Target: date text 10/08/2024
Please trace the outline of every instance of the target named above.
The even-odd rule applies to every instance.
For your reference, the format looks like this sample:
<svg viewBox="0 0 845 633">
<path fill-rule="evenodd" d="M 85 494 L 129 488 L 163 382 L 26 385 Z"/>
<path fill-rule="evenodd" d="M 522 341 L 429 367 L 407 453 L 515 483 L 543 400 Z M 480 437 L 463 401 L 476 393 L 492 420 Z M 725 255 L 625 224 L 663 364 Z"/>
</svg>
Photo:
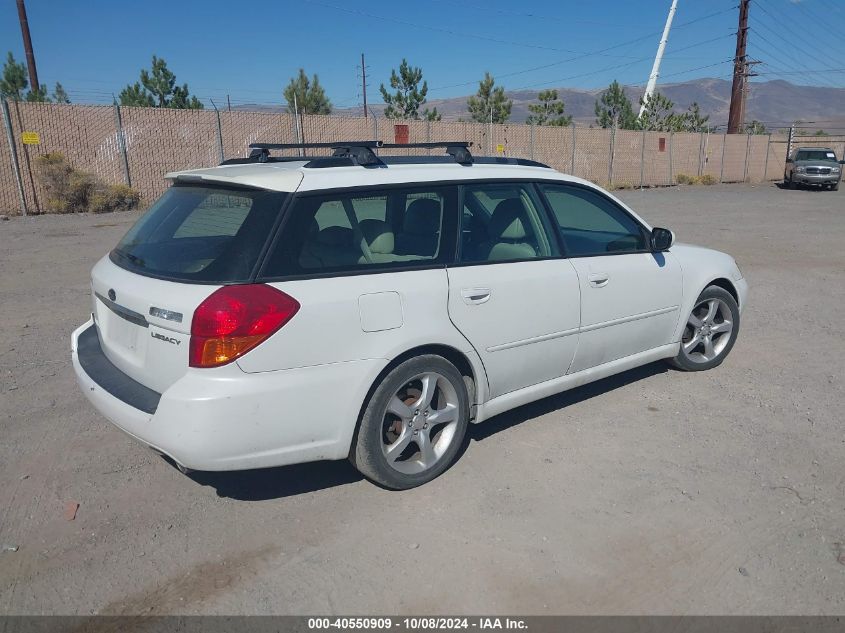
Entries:
<svg viewBox="0 0 845 633">
<path fill-rule="evenodd" d="M 523 630 L 528 628 L 524 620 L 516 618 L 482 617 L 471 618 L 459 617 L 452 618 L 436 617 L 408 617 L 404 618 L 376 617 L 369 618 L 365 617 L 308 618 L 308 628 L 313 630 L 328 629 L 355 630 L 388 630 L 393 629 L 416 630 L 439 630 L 450 629 L 467 630 L 471 629 L 486 630 L 508 629 L 513 630 Z"/>
</svg>

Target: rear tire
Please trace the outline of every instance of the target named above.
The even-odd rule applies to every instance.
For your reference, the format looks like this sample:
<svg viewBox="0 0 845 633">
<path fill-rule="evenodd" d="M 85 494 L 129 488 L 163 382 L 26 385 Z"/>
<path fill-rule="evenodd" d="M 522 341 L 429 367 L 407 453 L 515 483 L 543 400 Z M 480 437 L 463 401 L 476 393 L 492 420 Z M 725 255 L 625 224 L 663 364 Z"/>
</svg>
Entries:
<svg viewBox="0 0 845 633">
<path fill-rule="evenodd" d="M 739 331 L 740 321 L 739 308 L 733 296 L 720 286 L 708 286 L 698 297 L 685 325 L 678 355 L 668 362 L 675 367 L 685 371 L 704 371 L 720 365 L 731 351 Z"/>
<path fill-rule="evenodd" d="M 353 465 L 368 479 L 388 489 L 401 490 L 412 488 L 431 481 L 447 470 L 456 459 L 466 434 L 469 418 L 469 400 L 464 379 L 455 366 L 438 355 L 422 355 L 403 362 L 389 372 L 380 382 L 366 404 L 349 458 Z"/>
</svg>

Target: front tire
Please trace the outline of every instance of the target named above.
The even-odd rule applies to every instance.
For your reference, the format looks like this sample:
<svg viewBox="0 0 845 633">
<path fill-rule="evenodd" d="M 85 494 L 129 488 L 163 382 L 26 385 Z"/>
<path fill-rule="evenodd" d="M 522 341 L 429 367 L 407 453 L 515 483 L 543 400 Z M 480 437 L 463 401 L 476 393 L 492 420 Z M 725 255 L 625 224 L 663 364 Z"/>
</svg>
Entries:
<svg viewBox="0 0 845 633">
<path fill-rule="evenodd" d="M 686 371 L 704 371 L 720 365 L 731 351 L 739 331 L 740 319 L 739 308 L 733 296 L 723 288 L 716 286 L 708 286 L 697 299 L 685 326 L 678 355 L 669 361 L 676 368 Z"/>
<path fill-rule="evenodd" d="M 389 372 L 378 385 L 369 400 L 363 413 L 355 442 L 350 453 L 350 461 L 368 479 L 388 489 L 403 490 L 419 486 L 436 478 L 452 465 L 465 438 L 469 417 L 469 401 L 463 376 L 450 362 L 437 355 L 422 355 L 403 362 Z"/>
<path fill-rule="evenodd" d="M 833 191 L 838 191 L 839 189 L 839 183 L 836 184 L 831 186 L 830 185 L 830 190 Z"/>
</svg>

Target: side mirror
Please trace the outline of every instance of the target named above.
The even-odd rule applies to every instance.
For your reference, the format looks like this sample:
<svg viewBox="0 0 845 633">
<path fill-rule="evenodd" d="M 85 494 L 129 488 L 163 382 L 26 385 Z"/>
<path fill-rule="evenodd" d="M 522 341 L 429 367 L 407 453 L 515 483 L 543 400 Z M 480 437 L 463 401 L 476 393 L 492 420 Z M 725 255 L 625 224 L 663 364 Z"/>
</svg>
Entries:
<svg viewBox="0 0 845 633">
<path fill-rule="evenodd" d="M 788 164 L 794 163 L 794 161 L 793 159 L 788 157 L 785 162 Z"/>
<path fill-rule="evenodd" d="M 837 162 L 842 165 L 845 165 L 845 160 L 841 160 Z"/>
<path fill-rule="evenodd" d="M 652 252 L 660 252 L 668 250 L 674 243 L 675 237 L 671 230 L 663 228 L 653 228 L 650 237 L 650 244 Z"/>
</svg>

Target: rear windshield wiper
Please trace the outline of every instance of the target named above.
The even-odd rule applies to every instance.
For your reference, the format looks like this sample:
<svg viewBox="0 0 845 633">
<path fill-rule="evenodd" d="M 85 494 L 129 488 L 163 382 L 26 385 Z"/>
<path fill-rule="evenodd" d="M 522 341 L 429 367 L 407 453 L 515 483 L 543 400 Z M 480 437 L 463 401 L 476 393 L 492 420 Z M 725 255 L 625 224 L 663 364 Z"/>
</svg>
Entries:
<svg viewBox="0 0 845 633">
<path fill-rule="evenodd" d="M 145 264 L 144 260 L 130 253 L 128 253 L 119 249 L 115 249 L 115 253 L 139 267 L 144 268 Z"/>
</svg>

